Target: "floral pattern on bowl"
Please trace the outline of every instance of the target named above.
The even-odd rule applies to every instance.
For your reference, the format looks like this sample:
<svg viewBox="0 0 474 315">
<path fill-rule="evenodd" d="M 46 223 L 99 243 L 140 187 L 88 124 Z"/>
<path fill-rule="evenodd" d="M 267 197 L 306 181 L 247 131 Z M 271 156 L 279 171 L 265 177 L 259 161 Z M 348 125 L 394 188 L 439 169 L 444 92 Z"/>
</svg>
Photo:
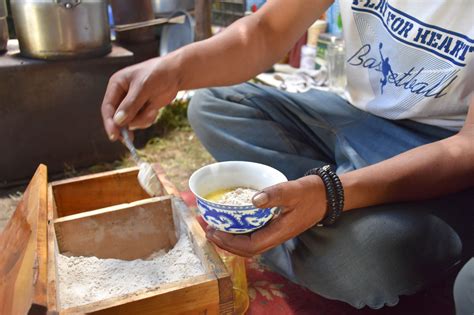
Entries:
<svg viewBox="0 0 474 315">
<path fill-rule="evenodd" d="M 229 206 L 212 203 L 200 198 L 197 198 L 197 204 L 200 214 L 207 223 L 217 229 L 223 231 L 236 234 L 251 232 L 263 226 L 271 219 L 275 212 L 275 208 L 256 208 L 253 206 Z"/>
</svg>

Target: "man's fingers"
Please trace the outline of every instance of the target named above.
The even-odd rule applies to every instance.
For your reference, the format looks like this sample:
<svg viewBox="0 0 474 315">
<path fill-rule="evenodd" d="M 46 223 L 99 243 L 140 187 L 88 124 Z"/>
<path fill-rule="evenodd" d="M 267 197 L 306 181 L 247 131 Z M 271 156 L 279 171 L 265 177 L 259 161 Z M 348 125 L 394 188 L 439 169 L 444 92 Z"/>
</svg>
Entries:
<svg viewBox="0 0 474 315">
<path fill-rule="evenodd" d="M 154 122 L 158 114 L 159 109 L 155 108 L 150 105 L 149 105 L 145 107 L 145 109 L 138 113 L 135 117 L 129 124 L 129 129 L 131 130 L 140 129 L 144 129 L 150 127 Z"/>
<path fill-rule="evenodd" d="M 103 121 L 105 129 L 110 141 L 115 141 L 121 137 L 120 135 L 120 131 L 111 118 L 109 118 Z"/>
<path fill-rule="evenodd" d="M 243 256 L 252 256 L 261 253 L 274 247 L 291 238 L 292 236 L 294 221 L 292 224 L 290 215 L 281 215 L 262 228 L 250 234 L 243 235 L 227 233 L 215 230 L 209 227 L 206 234 L 207 238 L 214 242 L 220 247 L 233 253 Z"/>
<path fill-rule="evenodd" d="M 119 130 L 115 124 L 113 120 L 113 117 L 115 110 L 111 104 L 110 103 L 106 103 L 102 105 L 101 110 L 103 121 L 104 127 L 108 136 L 111 141 L 115 141 L 116 140 L 120 137 L 120 133 Z"/>
<path fill-rule="evenodd" d="M 281 183 L 268 187 L 264 189 L 260 192 L 255 195 L 252 200 L 254 205 L 261 208 L 266 207 L 283 207 L 290 206 L 300 198 L 298 190 L 301 185 L 296 181 L 290 181 Z"/>
<path fill-rule="evenodd" d="M 110 140 L 114 141 L 119 138 L 119 131 L 117 127 L 114 123 L 113 119 L 116 109 L 126 94 L 126 88 L 125 84 L 118 79 L 112 77 L 109 82 L 107 88 L 101 107 L 101 112 L 103 120 L 104 127 Z"/>
<path fill-rule="evenodd" d="M 142 107 L 146 105 L 147 101 L 146 94 L 142 87 L 132 84 L 126 95 L 118 107 L 113 117 L 115 124 L 119 126 L 124 126 L 129 124 L 135 117 Z"/>
<path fill-rule="evenodd" d="M 125 96 L 128 90 L 128 84 L 123 77 L 125 76 L 118 73 L 111 77 L 108 83 L 107 87 L 102 104 L 102 106 L 108 105 L 115 109 L 117 108 Z"/>
<path fill-rule="evenodd" d="M 253 255 L 249 250 L 250 240 L 249 236 L 245 235 L 235 235 L 222 232 L 211 229 L 207 229 L 206 237 L 218 246 L 223 249 L 238 255 L 246 257 L 250 257 Z M 232 239 L 247 245 L 241 246 L 233 246 L 233 242 Z M 245 248 L 245 250 L 241 250 L 241 248 Z"/>
</svg>

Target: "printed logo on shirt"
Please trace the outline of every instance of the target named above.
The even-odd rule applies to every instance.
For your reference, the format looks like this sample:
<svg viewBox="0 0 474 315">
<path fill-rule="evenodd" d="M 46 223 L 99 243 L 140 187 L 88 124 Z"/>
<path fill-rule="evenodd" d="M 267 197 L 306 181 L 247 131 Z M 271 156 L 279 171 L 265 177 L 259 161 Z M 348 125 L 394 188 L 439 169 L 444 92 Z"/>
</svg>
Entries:
<svg viewBox="0 0 474 315">
<path fill-rule="evenodd" d="M 474 41 L 465 35 L 425 23 L 391 6 L 387 0 L 353 0 L 352 5 L 354 19 L 361 39 L 362 45 L 356 52 L 348 52 L 348 66 L 368 68 L 370 84 L 375 95 L 384 96 L 384 105 L 377 97 L 367 105 L 369 110 L 387 112 L 383 105 L 390 106 L 392 117 L 386 117 L 395 119 L 403 113 L 425 98 L 441 98 L 449 92 L 449 87 L 457 78 L 459 73 L 465 66 L 474 51 Z"/>
<path fill-rule="evenodd" d="M 377 17 L 392 37 L 408 45 L 422 49 L 432 53 L 459 66 L 464 67 L 466 64 L 466 56 L 474 52 L 474 40 L 465 35 L 436 26 L 425 23 L 391 6 L 388 0 L 353 0 L 352 6 L 352 10 L 356 12 L 363 12 L 371 14 Z"/>
</svg>

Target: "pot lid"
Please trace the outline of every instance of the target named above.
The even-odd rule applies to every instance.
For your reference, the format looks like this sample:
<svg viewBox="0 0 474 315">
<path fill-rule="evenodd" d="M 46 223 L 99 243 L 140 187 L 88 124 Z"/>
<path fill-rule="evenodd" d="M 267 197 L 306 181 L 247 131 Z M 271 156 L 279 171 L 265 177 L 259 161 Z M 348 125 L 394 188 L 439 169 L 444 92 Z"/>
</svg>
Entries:
<svg viewBox="0 0 474 315">
<path fill-rule="evenodd" d="M 45 314 L 47 310 L 47 211 L 47 169 L 45 165 L 40 165 L 29 184 L 16 210 L 4 230 L 0 235 L 0 314 Z"/>
</svg>

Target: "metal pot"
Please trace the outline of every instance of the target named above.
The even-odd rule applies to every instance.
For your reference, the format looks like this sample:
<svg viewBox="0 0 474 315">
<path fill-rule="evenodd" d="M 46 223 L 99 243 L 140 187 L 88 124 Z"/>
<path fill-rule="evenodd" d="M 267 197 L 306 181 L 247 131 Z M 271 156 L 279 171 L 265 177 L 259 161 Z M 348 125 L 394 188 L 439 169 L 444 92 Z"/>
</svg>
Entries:
<svg viewBox="0 0 474 315">
<path fill-rule="evenodd" d="M 111 51 L 110 32 L 108 20 L 106 0 L 11 0 L 11 7 L 16 31 L 19 42 L 21 54 L 30 57 L 44 59 L 62 59 L 98 56 L 106 54 Z"/>
<path fill-rule="evenodd" d="M 162 15 L 168 13 L 172 13 L 179 10 L 186 11 L 188 11 L 194 9 L 194 0 L 153 0 L 154 13 L 157 15 Z"/>
<path fill-rule="evenodd" d="M 111 0 L 114 21 L 116 25 L 147 21 L 155 19 L 154 12 L 151 0 Z M 117 32 L 117 41 L 121 44 L 134 44 L 155 41 L 155 29 L 152 27 L 147 27 L 123 32 Z"/>
<path fill-rule="evenodd" d="M 5 0 L 0 0 L 0 52 L 2 52 L 6 50 L 8 41 L 8 29 L 7 18 L 7 12 Z"/>
</svg>

